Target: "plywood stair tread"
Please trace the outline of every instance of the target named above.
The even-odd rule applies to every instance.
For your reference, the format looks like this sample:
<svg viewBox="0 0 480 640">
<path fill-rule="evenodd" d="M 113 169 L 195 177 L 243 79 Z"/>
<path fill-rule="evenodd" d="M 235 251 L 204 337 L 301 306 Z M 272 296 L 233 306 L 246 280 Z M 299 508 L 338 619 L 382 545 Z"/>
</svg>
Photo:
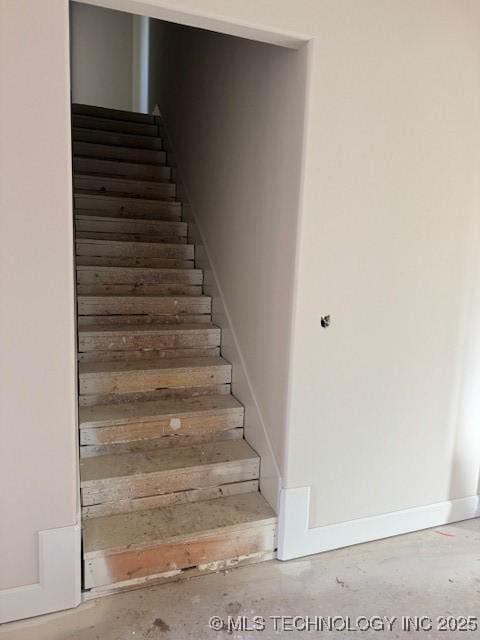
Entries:
<svg viewBox="0 0 480 640">
<path fill-rule="evenodd" d="M 112 192 L 100 193 L 97 191 L 90 189 L 82 189 L 76 188 L 74 194 L 75 196 L 87 197 L 101 201 L 118 202 L 127 205 L 137 202 L 143 206 L 150 205 L 160 205 L 164 203 L 170 207 L 177 207 L 181 209 L 182 203 L 171 199 L 167 197 L 161 198 L 153 198 L 132 196 L 132 197 L 122 194 L 116 194 Z"/>
<path fill-rule="evenodd" d="M 156 359 L 151 361 L 135 361 L 84 363 L 79 363 L 79 375 L 85 375 L 103 373 L 124 373 L 143 371 L 148 371 L 161 369 L 166 370 L 203 368 L 218 367 L 232 367 L 229 363 L 221 357 L 198 357 L 195 358 Z"/>
<path fill-rule="evenodd" d="M 218 327 L 212 323 L 183 323 L 180 325 L 170 325 L 149 323 L 144 325 L 117 325 L 113 326 L 97 325 L 92 325 L 79 329 L 79 335 L 115 335 L 127 333 L 130 334 L 176 334 L 193 333 L 209 331 L 218 331 Z"/>
<path fill-rule="evenodd" d="M 110 516 L 90 519 L 84 522 L 83 536 L 84 544 L 84 555 L 86 559 L 116 553 L 126 549 L 130 551 L 143 549 L 161 543 L 186 542 L 222 530 L 237 533 L 241 536 L 241 532 L 252 527 L 275 524 L 276 518 L 273 510 L 259 493 L 248 493 L 217 499 L 170 506 L 149 510 L 118 514 Z"/>
<path fill-rule="evenodd" d="M 218 415 L 222 413 L 234 413 L 243 415 L 243 406 L 231 395 L 209 395 L 181 399 L 133 402 L 123 404 L 99 405 L 88 407 L 81 407 L 79 415 L 79 425 L 81 429 L 127 424 L 132 421 L 139 422 L 144 422 L 164 420 L 174 420 L 174 426 L 181 424 L 182 418 L 197 416 L 206 417 L 213 414 Z"/>
<path fill-rule="evenodd" d="M 72 103 L 72 114 L 91 115 L 97 117 L 101 117 L 129 122 L 135 121 L 140 122 L 144 122 L 150 124 L 154 124 L 155 120 L 153 115 L 143 113 L 110 108 L 102 107 L 80 103 Z"/>
<path fill-rule="evenodd" d="M 216 442 L 190 446 L 131 453 L 98 456 L 82 460 L 80 467 L 81 489 L 95 484 L 99 480 L 106 481 L 112 479 L 156 473 L 157 474 L 174 470 L 180 473 L 183 469 L 188 470 L 193 467 L 201 467 L 215 465 L 223 465 L 227 463 L 250 460 L 258 463 L 258 455 L 244 440 L 234 441 Z M 251 478 L 244 479 L 255 479 L 255 475 Z M 198 488 L 193 486 L 187 488 Z"/>
</svg>

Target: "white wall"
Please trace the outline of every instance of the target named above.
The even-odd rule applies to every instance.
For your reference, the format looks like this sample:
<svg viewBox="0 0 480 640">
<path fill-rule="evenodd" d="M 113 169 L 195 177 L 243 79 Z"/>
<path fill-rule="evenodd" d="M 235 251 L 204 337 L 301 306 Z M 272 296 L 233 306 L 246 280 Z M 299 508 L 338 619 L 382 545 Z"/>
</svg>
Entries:
<svg viewBox="0 0 480 640">
<path fill-rule="evenodd" d="M 39 582 L 38 531 L 74 526 L 77 517 L 76 386 L 75 337 L 74 333 L 73 258 L 68 57 L 68 2 L 61 0 L 3 0 L 0 4 L 0 186 L 1 201 L 0 234 L 0 420 L 1 430 L 0 465 L 0 619 L 4 610 L 3 589 Z M 20 592 L 19 599 L 28 600 L 26 592 Z M 56 549 L 56 559 L 62 559 L 61 549 Z"/>
<path fill-rule="evenodd" d="M 150 88 L 151 109 L 157 102 L 168 126 L 188 194 L 214 268 L 243 362 L 234 361 L 234 393 L 247 405 L 246 436 L 253 446 L 258 445 L 266 469 L 268 453 L 260 441 L 263 423 L 281 474 L 285 474 L 284 453 L 291 314 L 305 87 L 305 54 L 298 51 L 157 21 L 151 21 Z M 238 382 L 242 365 L 253 389 L 260 416 L 255 433 L 252 423 L 256 418 L 254 402 Z M 265 489 L 272 496 L 278 489 L 278 478 L 270 477 L 273 487 Z M 229 345 L 224 344 L 223 354 L 229 358 Z M 221 320 L 214 305 L 214 321 Z"/>
<path fill-rule="evenodd" d="M 133 45 L 134 35 L 132 14 L 71 2 L 71 58 L 72 98 L 74 102 L 128 110 L 132 110 L 133 58 Z"/>
</svg>

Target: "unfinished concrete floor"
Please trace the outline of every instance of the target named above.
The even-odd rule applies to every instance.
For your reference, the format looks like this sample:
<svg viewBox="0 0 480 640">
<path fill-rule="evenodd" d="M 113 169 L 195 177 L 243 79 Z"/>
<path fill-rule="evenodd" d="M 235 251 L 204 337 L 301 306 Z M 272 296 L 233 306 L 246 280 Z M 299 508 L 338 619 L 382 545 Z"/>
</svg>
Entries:
<svg viewBox="0 0 480 640">
<path fill-rule="evenodd" d="M 305 638 L 322 637 L 402 638 L 413 634 L 402 629 L 402 616 L 427 616 L 432 619 L 433 629 L 414 633 L 422 638 L 480 638 L 480 521 L 478 519 L 287 562 L 274 561 L 221 573 L 89 601 L 76 609 L 0 627 L 0 640 L 105 640 L 144 639 L 148 640 L 234 638 L 265 640 L 281 636 Z M 285 631 L 276 633 L 271 616 L 319 616 L 350 616 L 350 628 L 355 628 L 357 617 L 387 616 L 397 618 L 392 630 L 312 632 L 288 630 L 294 623 L 285 618 Z M 265 631 L 212 631 L 208 625 L 210 616 L 218 616 L 226 621 L 228 616 L 245 616 L 252 625 L 254 615 L 265 618 Z M 475 631 L 441 631 L 436 629 L 438 616 L 477 616 L 479 629 Z M 363 627 L 370 623 L 361 618 L 359 624 Z M 348 621 L 335 623 L 338 629 Z M 388 625 L 372 620 L 375 626 Z"/>
</svg>

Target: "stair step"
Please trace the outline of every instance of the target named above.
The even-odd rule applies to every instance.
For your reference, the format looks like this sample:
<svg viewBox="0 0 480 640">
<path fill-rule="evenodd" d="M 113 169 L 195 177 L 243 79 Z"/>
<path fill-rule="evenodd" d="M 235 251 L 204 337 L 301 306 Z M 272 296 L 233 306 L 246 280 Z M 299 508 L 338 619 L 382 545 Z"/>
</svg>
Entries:
<svg viewBox="0 0 480 640">
<path fill-rule="evenodd" d="M 81 395 L 79 397 L 79 406 L 86 407 L 111 404 L 127 404 L 131 402 L 145 402 L 162 400 L 178 400 L 196 397 L 202 397 L 206 395 L 231 395 L 231 384 L 227 383 L 221 384 L 212 384 L 193 387 L 162 387 L 147 391 L 138 391 L 122 393 L 112 392 L 108 393 Z"/>
<path fill-rule="evenodd" d="M 140 135 L 95 129 L 81 128 L 72 128 L 72 137 L 74 142 L 88 142 L 92 143 L 123 147 L 131 147 L 137 149 L 144 149 L 163 150 L 163 140 L 159 137 Z"/>
<path fill-rule="evenodd" d="M 164 388 L 204 386 L 231 383 L 231 365 L 221 357 L 201 357 L 199 358 L 183 358 L 125 362 L 79 363 L 79 386 L 81 395 L 138 392 L 146 392 Z"/>
<path fill-rule="evenodd" d="M 77 282 L 81 284 L 134 284 L 138 283 L 149 284 L 179 284 L 202 285 L 203 281 L 203 271 L 200 269 L 162 269 L 135 267 L 115 267 L 87 266 L 78 265 L 77 268 Z"/>
<path fill-rule="evenodd" d="M 162 258 L 148 257 L 122 256 L 77 256 L 76 259 L 77 266 L 98 266 L 105 267 L 138 268 L 171 269 L 184 269 L 191 270 L 194 266 L 194 260 L 189 260 Z"/>
<path fill-rule="evenodd" d="M 175 198 L 176 184 L 169 182 L 156 182 L 150 181 L 132 180 L 124 178 L 96 175 L 87 175 L 76 173 L 74 176 L 74 186 L 76 191 L 83 190 L 100 192 L 103 194 L 111 193 L 117 195 L 134 198 L 162 199 Z"/>
<path fill-rule="evenodd" d="M 193 296 L 141 295 L 111 295 L 78 295 L 78 315 L 113 315 L 126 314 L 158 316 L 159 315 L 206 314 L 211 314 L 211 297 L 201 295 Z"/>
<path fill-rule="evenodd" d="M 204 487 L 142 497 L 126 498 L 82 507 L 82 518 L 103 517 L 121 513 L 151 509 L 155 509 L 171 505 L 210 500 L 227 496 L 255 492 L 259 491 L 259 482 L 255 479 L 224 484 L 217 486 Z"/>
<path fill-rule="evenodd" d="M 259 479 L 259 456 L 244 440 L 212 443 L 187 447 L 180 447 L 167 450 L 158 449 L 153 451 L 102 456 L 83 459 L 80 465 L 80 482 L 82 505 L 88 506 L 125 500 L 219 486 L 225 484 Z"/>
<path fill-rule="evenodd" d="M 80 446 L 80 454 L 81 458 L 102 455 L 120 454 L 132 452 L 147 451 L 155 449 L 160 449 L 171 448 L 229 440 L 239 440 L 243 438 L 243 427 L 238 427 L 220 431 L 202 432 L 175 434 L 149 439 L 136 440 L 107 444 L 89 444 Z"/>
<path fill-rule="evenodd" d="M 76 239 L 109 241 L 130 242 L 147 242 L 154 243 L 177 244 L 185 245 L 187 241 L 186 237 L 170 236 L 166 236 L 163 234 L 141 234 L 125 232 L 95 231 L 76 231 L 75 236 Z"/>
<path fill-rule="evenodd" d="M 134 295 L 155 296 L 202 296 L 202 287 L 197 285 L 175 284 L 146 284 L 140 283 L 138 284 L 77 284 L 77 295 L 84 296 L 130 296 Z"/>
<path fill-rule="evenodd" d="M 107 217 L 152 219 L 180 221 L 182 210 L 181 202 L 129 198 L 110 195 L 105 195 L 97 193 L 75 193 L 75 206 L 77 214 Z"/>
<path fill-rule="evenodd" d="M 73 103 L 71 109 L 73 114 L 87 115 L 125 121 L 143 122 L 145 123 L 154 124 L 155 120 L 153 115 L 149 114 L 128 111 L 97 106 L 77 103 Z"/>
<path fill-rule="evenodd" d="M 158 126 L 154 123 L 129 121 L 118 121 L 120 120 L 104 117 L 98 117 L 93 115 L 79 114 L 74 113 L 72 116 L 72 126 L 75 128 L 82 128 L 133 134 L 136 135 L 150 136 L 157 137 L 159 132 Z"/>
<path fill-rule="evenodd" d="M 166 165 L 167 155 L 165 151 L 117 146 L 113 146 L 106 144 L 99 144 L 92 142 L 82 142 L 77 140 L 73 142 L 72 146 L 74 155 L 78 157 L 82 156 L 92 158 L 96 158 L 108 160 L 116 160 L 127 161 L 130 163 L 137 163 L 150 164 L 154 166 Z"/>
<path fill-rule="evenodd" d="M 275 549 L 276 518 L 274 512 L 259 493 L 247 493 L 206 501 L 202 501 L 88 519 L 84 522 L 83 533 L 85 569 L 85 588 L 138 583 L 147 578 L 179 577 L 183 570 L 195 567 L 200 571 L 218 570 L 219 566 L 228 566 L 228 561 L 260 556 Z"/>
<path fill-rule="evenodd" d="M 77 232 L 116 233 L 130 234 L 161 237 L 166 238 L 172 238 L 185 240 L 187 236 L 188 225 L 184 222 L 162 221 L 137 218 L 114 218 L 107 216 L 102 216 L 84 215 L 80 212 L 76 216 L 75 228 Z"/>
<path fill-rule="evenodd" d="M 98 239 L 84 239 L 80 238 L 76 240 L 76 253 L 80 256 L 96 256 L 101 257 L 114 256 L 151 257 L 190 260 L 194 260 L 194 245 L 190 244 L 178 243 L 171 244 L 159 242 L 137 241 L 108 240 Z"/>
<path fill-rule="evenodd" d="M 77 295 L 100 295 L 104 294 L 127 295 L 131 294 L 158 295 L 183 295 L 198 296 L 202 294 L 202 271 L 193 269 L 152 269 L 90 266 L 77 266 Z"/>
<path fill-rule="evenodd" d="M 231 395 L 208 395 L 174 400 L 163 400 L 82 407 L 79 413 L 80 443 L 84 445 L 101 444 L 111 444 L 151 439 L 168 438 L 176 440 L 178 436 L 218 432 L 242 427 L 244 419 L 244 407 Z"/>
<path fill-rule="evenodd" d="M 220 343 L 220 329 L 210 324 L 155 325 L 117 326 L 115 327 L 99 326 L 79 329 L 79 352 L 117 351 L 122 350 L 165 349 L 205 347 L 218 347 Z"/>
<path fill-rule="evenodd" d="M 73 159 L 73 167 L 75 172 L 85 174 L 94 174 L 115 175 L 133 179 L 137 178 L 141 180 L 153 180 L 166 181 L 170 180 L 172 171 L 170 167 L 150 164 L 141 164 L 137 162 L 132 163 L 123 161 L 84 157 L 79 157 L 77 154 Z"/>
</svg>

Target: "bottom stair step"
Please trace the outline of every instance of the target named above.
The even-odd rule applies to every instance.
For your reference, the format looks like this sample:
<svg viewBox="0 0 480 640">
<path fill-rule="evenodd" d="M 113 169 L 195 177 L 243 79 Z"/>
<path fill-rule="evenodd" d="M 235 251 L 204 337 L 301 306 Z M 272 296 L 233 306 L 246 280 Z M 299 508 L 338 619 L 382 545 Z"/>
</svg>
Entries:
<svg viewBox="0 0 480 640">
<path fill-rule="evenodd" d="M 131 587 L 156 579 L 179 578 L 183 571 L 195 569 L 199 572 L 214 571 L 242 560 L 267 558 L 276 548 L 276 515 L 260 493 L 248 493 L 215 499 L 84 520 L 83 528 L 85 588 L 90 589 L 98 587 Z"/>
</svg>

